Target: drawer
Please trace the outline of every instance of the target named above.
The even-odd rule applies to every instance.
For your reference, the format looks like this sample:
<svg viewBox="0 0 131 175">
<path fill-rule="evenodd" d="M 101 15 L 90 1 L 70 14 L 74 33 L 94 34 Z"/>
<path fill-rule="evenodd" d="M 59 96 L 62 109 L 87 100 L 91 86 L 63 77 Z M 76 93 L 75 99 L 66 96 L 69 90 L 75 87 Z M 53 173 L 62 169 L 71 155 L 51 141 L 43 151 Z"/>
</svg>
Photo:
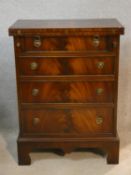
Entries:
<svg viewBox="0 0 131 175">
<path fill-rule="evenodd" d="M 33 81 L 35 82 L 21 82 L 20 87 L 20 96 L 21 102 L 26 103 L 36 103 L 34 102 L 43 103 L 59 103 L 72 102 L 70 103 L 77 102 L 81 103 L 84 102 L 112 102 L 113 100 L 114 83 L 112 82 L 99 82 L 75 81 L 77 82 L 73 81 L 74 82 L 69 81 L 45 82 L 37 82 Z"/>
<path fill-rule="evenodd" d="M 54 108 L 36 109 L 27 109 L 22 111 L 22 128 L 24 133 L 31 134 L 41 134 L 45 135 L 52 134 L 59 134 L 57 135 L 64 134 L 73 134 L 75 135 L 82 134 L 82 138 L 85 135 L 89 135 L 93 134 L 100 135 L 98 134 L 112 133 L 113 131 L 113 109 L 111 108 L 104 108 L 100 107 L 94 108 L 89 107 L 91 108 L 85 107 L 87 108 L 80 107 L 82 108 L 70 109 L 71 108 L 65 109 Z"/>
<path fill-rule="evenodd" d="M 70 57 L 59 57 L 39 58 L 23 57 L 18 59 L 19 67 L 19 74 L 25 76 L 30 76 L 34 75 L 45 76 L 64 75 L 91 75 L 100 74 L 98 75 L 107 74 L 113 74 L 114 72 L 114 57 Z"/>
<path fill-rule="evenodd" d="M 73 37 L 44 37 L 40 36 L 28 37 L 24 37 L 20 39 L 19 40 L 20 44 L 18 46 L 24 47 L 23 48 L 23 50 L 26 51 L 34 51 L 32 52 L 39 51 L 100 51 L 109 51 L 113 49 L 114 36 L 95 36 L 95 33 L 93 36 L 77 37 L 79 36 Z"/>
</svg>

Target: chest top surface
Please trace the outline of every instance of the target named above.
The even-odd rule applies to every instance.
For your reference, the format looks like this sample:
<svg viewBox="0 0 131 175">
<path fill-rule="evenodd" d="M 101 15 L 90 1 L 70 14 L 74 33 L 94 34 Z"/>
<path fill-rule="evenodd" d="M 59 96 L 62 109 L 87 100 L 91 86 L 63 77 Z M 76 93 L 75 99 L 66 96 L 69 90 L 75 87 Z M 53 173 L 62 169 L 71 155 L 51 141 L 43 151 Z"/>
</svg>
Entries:
<svg viewBox="0 0 131 175">
<path fill-rule="evenodd" d="M 114 19 L 80 19 L 78 20 L 17 20 L 9 29 L 9 34 L 12 35 L 17 35 L 36 34 L 41 34 L 50 32 L 53 33 L 60 32 L 58 33 L 66 32 L 67 35 L 68 33 L 83 32 L 106 32 L 113 31 L 114 34 L 123 34 L 124 32 L 124 27 L 120 24 L 118 20 Z M 17 31 L 20 30 L 20 32 Z"/>
</svg>

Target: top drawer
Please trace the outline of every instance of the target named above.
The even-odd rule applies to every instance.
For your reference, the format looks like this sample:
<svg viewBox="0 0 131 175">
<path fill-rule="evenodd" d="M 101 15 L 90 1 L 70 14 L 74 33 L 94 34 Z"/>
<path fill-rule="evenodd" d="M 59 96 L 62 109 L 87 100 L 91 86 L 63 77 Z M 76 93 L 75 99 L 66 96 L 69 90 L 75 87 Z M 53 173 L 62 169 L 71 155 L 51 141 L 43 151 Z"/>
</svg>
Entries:
<svg viewBox="0 0 131 175">
<path fill-rule="evenodd" d="M 40 36 L 20 37 L 17 41 L 16 46 L 21 48 L 24 51 L 34 52 L 45 51 L 113 51 L 116 46 L 117 39 L 115 37 L 111 36 L 98 36 L 92 35 L 94 36 L 76 37 L 67 36 L 65 37 L 48 37 Z"/>
</svg>

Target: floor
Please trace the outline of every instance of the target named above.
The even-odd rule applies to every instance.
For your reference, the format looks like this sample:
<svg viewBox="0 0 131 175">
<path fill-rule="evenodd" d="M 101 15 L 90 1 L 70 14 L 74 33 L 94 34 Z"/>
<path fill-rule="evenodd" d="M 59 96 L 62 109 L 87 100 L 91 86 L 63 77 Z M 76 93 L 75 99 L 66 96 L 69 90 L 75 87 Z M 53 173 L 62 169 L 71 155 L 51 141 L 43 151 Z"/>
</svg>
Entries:
<svg viewBox="0 0 131 175">
<path fill-rule="evenodd" d="M 107 165 L 106 162 L 106 158 L 98 152 L 90 152 L 92 151 L 84 152 L 75 152 L 68 154 L 64 156 L 58 156 L 57 154 L 51 153 L 37 152 L 39 153 L 31 153 L 31 157 L 32 163 L 30 166 L 18 166 L 17 161 L 17 152 L 16 145 L 17 131 L 12 131 L 5 130 L 7 131 L 1 131 L 0 138 L 0 175 L 27 175 L 25 174 L 32 175 L 54 175 L 108 175 L 131 175 L 131 132 L 120 132 L 121 145 L 120 152 L 120 163 L 117 165 Z"/>
</svg>

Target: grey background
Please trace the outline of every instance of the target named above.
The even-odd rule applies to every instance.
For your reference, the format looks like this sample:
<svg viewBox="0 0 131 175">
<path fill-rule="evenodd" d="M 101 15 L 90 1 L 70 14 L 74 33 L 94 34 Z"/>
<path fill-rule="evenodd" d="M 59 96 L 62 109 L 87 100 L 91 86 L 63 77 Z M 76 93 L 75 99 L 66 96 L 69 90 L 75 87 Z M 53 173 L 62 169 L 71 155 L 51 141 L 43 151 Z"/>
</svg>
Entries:
<svg viewBox="0 0 131 175">
<path fill-rule="evenodd" d="M 0 0 L 0 128 L 1 132 L 5 131 L 10 132 L 18 131 L 18 118 L 17 105 L 16 86 L 15 67 L 13 45 L 13 38 L 8 36 L 8 27 L 18 19 L 69 19 L 108 18 L 117 18 L 125 27 L 125 35 L 121 37 L 121 42 L 120 65 L 119 91 L 118 112 L 118 127 L 120 131 L 126 130 L 131 131 L 131 119 L 130 115 L 131 111 L 131 96 L 130 92 L 131 86 L 131 82 L 130 78 L 131 72 L 131 11 L 131 0 L 107 0 L 109 1 L 103 0 L 65 0 L 25 0 Z"/>
</svg>

